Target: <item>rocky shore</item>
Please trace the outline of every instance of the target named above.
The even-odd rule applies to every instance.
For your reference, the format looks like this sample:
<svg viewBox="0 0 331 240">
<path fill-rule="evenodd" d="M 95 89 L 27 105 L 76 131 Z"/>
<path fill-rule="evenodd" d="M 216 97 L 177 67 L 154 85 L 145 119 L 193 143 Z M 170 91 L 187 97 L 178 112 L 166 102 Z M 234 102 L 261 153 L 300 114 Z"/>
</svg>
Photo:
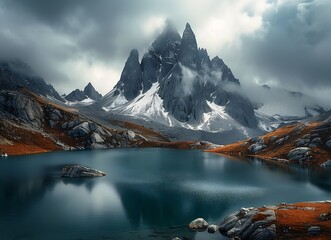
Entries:
<svg viewBox="0 0 331 240">
<path fill-rule="evenodd" d="M 287 126 L 280 128 L 275 131 L 259 137 L 251 138 L 207 151 L 228 155 L 242 157 L 256 157 L 262 159 L 280 162 L 291 163 L 295 163 L 325 167 L 331 166 L 331 122 L 329 121 L 314 122 L 307 124 L 301 123 Z"/>
<path fill-rule="evenodd" d="M 208 234 L 212 234 L 218 231 L 223 235 L 233 240 L 265 240 L 288 239 L 315 239 L 324 240 L 331 239 L 331 201 L 321 201 L 319 202 L 306 202 L 291 204 L 282 203 L 276 206 L 270 206 L 242 208 L 238 211 L 226 216 L 222 222 L 218 224 L 210 224 L 202 218 L 198 218 L 192 221 L 187 227 L 192 231 L 206 232 Z M 180 240 L 180 238 L 176 237 L 172 239 Z"/>
</svg>

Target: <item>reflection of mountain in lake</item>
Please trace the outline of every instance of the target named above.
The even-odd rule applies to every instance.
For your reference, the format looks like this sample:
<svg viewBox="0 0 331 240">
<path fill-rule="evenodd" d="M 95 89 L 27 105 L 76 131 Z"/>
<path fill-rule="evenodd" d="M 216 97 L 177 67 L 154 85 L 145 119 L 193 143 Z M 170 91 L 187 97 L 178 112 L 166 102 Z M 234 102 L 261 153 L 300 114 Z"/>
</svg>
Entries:
<svg viewBox="0 0 331 240">
<path fill-rule="evenodd" d="M 119 183 L 114 185 L 121 199 L 122 204 L 126 214 L 133 226 L 138 229 L 142 225 L 146 224 L 150 226 L 157 226 L 163 224 L 170 226 L 175 226 L 180 222 L 188 222 L 195 217 L 203 215 L 206 218 L 217 218 L 222 215 L 228 207 L 229 203 L 228 204 L 229 199 L 218 199 L 217 204 L 211 199 L 206 201 L 203 196 L 188 195 L 185 193 L 178 191 L 171 191 L 168 187 L 157 185 L 150 185 L 142 184 L 138 186 L 124 183 Z M 183 194 L 187 196 L 182 197 Z"/>
</svg>

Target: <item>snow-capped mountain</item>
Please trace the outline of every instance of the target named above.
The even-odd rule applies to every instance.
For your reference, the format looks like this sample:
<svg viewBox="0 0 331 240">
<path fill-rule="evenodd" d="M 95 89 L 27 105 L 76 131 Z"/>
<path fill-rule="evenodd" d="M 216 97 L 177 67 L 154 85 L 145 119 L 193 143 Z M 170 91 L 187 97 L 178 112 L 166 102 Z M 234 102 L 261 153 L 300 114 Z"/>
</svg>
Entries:
<svg viewBox="0 0 331 240">
<path fill-rule="evenodd" d="M 126 62 L 120 79 L 112 91 L 105 95 L 98 103 L 104 110 L 160 123 L 170 126 L 178 126 L 196 130 L 202 130 L 212 132 L 219 132 L 234 129 L 241 129 L 242 133 L 248 129 L 257 128 L 258 124 L 251 101 L 236 91 L 240 86 L 239 80 L 235 78 L 230 68 L 217 56 L 211 60 L 206 49 L 198 48 L 196 39 L 190 25 L 186 24 L 182 37 L 172 25 L 168 24 L 163 31 L 151 45 L 148 51 L 143 56 L 140 63 L 137 49 L 132 50 Z"/>
<path fill-rule="evenodd" d="M 80 103 L 84 105 L 87 104 L 91 104 L 96 101 L 101 99 L 102 95 L 96 91 L 92 84 L 89 82 L 82 92 L 82 90 L 77 89 L 73 91 L 65 97 L 65 100 L 67 100 L 67 104 L 70 105 Z"/>
</svg>

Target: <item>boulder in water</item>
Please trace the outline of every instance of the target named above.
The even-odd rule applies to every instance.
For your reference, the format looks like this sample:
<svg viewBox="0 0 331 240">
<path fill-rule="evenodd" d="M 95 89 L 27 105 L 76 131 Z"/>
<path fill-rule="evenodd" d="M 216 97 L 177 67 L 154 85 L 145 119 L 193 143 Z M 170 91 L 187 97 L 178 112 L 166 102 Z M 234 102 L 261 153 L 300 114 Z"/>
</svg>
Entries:
<svg viewBox="0 0 331 240">
<path fill-rule="evenodd" d="M 72 165 L 67 165 L 63 167 L 61 174 L 62 177 L 76 178 L 93 177 L 101 177 L 106 175 L 104 172 L 84 166 L 76 164 Z"/>
</svg>

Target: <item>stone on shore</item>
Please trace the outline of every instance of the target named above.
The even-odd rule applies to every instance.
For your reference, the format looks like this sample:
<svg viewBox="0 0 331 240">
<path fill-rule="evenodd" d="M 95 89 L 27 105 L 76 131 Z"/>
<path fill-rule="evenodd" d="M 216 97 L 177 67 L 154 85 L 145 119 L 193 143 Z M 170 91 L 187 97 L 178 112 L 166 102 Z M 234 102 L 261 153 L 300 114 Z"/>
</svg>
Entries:
<svg viewBox="0 0 331 240">
<path fill-rule="evenodd" d="M 207 228 L 209 224 L 202 218 L 198 218 L 194 220 L 189 224 L 189 228 L 192 230 L 199 231 L 203 231 L 207 229 L 205 228 Z"/>
<path fill-rule="evenodd" d="M 209 225 L 207 230 L 208 230 L 209 233 L 214 233 L 218 231 L 218 226 L 216 225 Z"/>
</svg>

